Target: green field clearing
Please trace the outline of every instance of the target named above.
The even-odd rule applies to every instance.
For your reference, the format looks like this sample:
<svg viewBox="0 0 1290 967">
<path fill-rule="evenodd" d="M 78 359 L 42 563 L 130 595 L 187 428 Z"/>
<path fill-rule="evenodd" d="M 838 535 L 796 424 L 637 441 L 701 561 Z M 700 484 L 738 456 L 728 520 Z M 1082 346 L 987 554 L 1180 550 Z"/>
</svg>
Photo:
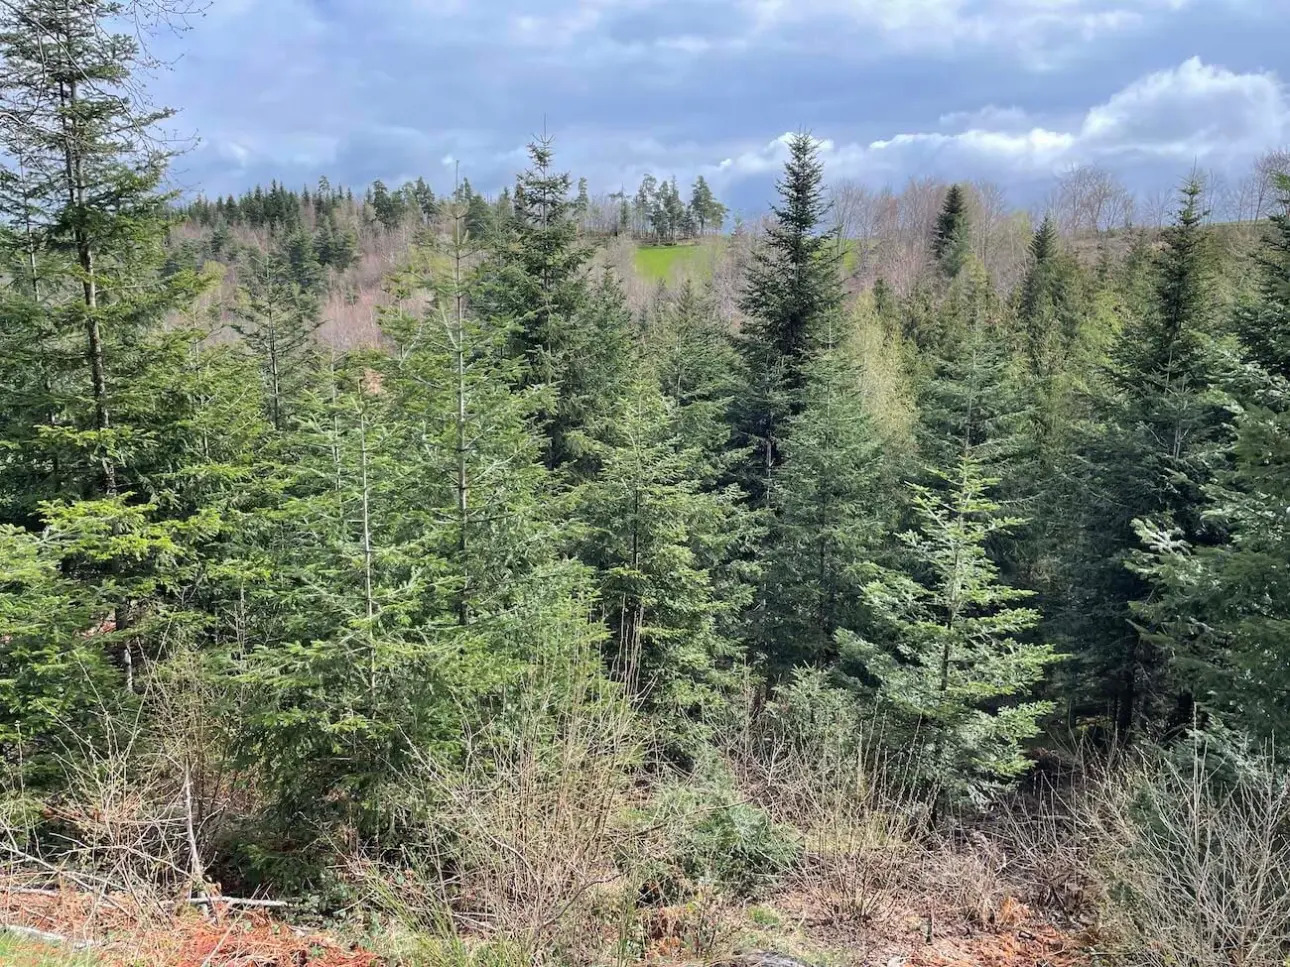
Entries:
<svg viewBox="0 0 1290 967">
<path fill-rule="evenodd" d="M 635 253 L 635 267 L 641 277 L 649 281 L 669 281 L 685 270 L 696 270 L 705 275 L 710 273 L 712 260 L 717 246 L 724 244 L 724 238 L 714 237 L 695 244 L 660 245 L 640 246 Z"/>
</svg>

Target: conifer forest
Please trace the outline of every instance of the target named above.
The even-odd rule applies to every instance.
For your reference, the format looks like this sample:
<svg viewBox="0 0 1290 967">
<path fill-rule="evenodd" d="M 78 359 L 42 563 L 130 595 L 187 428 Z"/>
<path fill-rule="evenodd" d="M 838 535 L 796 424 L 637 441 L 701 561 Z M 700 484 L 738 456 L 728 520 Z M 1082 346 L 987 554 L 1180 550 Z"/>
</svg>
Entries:
<svg viewBox="0 0 1290 967">
<path fill-rule="evenodd" d="M 1290 153 L 1268 153 L 1239 206 L 1198 169 L 1162 186 L 1156 211 L 1098 169 L 1066 172 L 1043 204 L 1024 208 L 983 182 L 918 180 L 882 191 L 830 175 L 815 132 L 791 136 L 768 211 L 738 213 L 717 179 L 656 174 L 611 193 L 562 164 L 560 134 L 535 136 L 512 183 L 481 193 L 464 166 L 445 182 L 262 184 L 225 197 L 171 184 L 170 109 L 150 102 L 146 20 L 166 2 L 3 0 L 0 25 L 0 963 L 106 964 L 762 965 L 1284 967 L 1290 951 L 1290 301 Z"/>
</svg>

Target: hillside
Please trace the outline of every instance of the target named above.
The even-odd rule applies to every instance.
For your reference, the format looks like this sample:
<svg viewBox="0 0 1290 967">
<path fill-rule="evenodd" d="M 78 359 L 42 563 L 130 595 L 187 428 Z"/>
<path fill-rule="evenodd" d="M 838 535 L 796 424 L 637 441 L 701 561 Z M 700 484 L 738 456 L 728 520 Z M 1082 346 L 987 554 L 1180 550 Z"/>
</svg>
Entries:
<svg viewBox="0 0 1290 967">
<path fill-rule="evenodd" d="M 1233 79 L 1194 60 L 1089 113 L 1077 134 L 923 136 L 850 147 L 798 130 L 680 180 L 647 172 L 708 150 L 630 140 L 635 190 L 596 197 L 551 136 L 533 137 L 505 188 L 487 197 L 458 176 L 446 197 L 421 178 L 354 189 L 323 179 L 297 191 L 276 181 L 217 198 L 167 193 L 168 114 L 149 100 L 153 29 L 202 11 L 168 0 L 5 0 L 0 7 L 0 963 L 181 967 L 1283 967 L 1290 961 L 1290 514 L 1290 164 L 1259 169 L 1246 220 L 1213 219 L 1214 181 L 1192 171 L 1143 229 L 1128 191 L 1093 169 L 1063 173 L 1049 204 L 1031 213 L 985 182 L 921 177 L 880 191 L 836 176 L 926 145 L 1053 157 L 1090 141 L 1099 151 L 1144 101 L 1169 121 L 1168 82 L 1270 91 L 1271 75 Z M 564 41 L 622 13 L 609 5 L 570 19 L 477 20 L 473 4 L 434 13 L 445 30 L 467 21 L 492 43 L 524 41 L 578 73 L 650 45 L 580 48 Z M 732 223 L 707 176 L 774 180 L 766 214 Z M 419 130 L 364 132 L 361 152 L 396 170 L 394 140 L 461 171 Z M 306 88 L 324 79 L 295 69 L 342 4 L 312 4 L 286 65 Z M 278 47 L 263 96 L 222 105 L 240 118 L 284 109 Z M 275 27 L 264 4 L 211 10 L 213 22 Z M 275 160 L 233 140 L 222 146 L 239 179 Z M 280 135 L 298 171 L 334 149 Z M 209 71 L 261 39 L 249 31 L 227 50 L 195 58 Z M 479 89 L 447 106 L 486 116 L 498 105 Z M 1018 124 L 1018 112 L 997 111 L 940 125 Z"/>
</svg>

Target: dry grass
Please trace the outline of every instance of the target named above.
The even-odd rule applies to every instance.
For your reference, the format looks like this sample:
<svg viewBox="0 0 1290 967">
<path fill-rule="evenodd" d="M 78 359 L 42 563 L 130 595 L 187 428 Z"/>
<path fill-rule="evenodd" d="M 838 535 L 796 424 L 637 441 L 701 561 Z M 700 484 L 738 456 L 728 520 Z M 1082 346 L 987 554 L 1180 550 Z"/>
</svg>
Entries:
<svg viewBox="0 0 1290 967">
<path fill-rule="evenodd" d="M 751 942 L 856 962 L 904 958 L 912 962 L 1077 963 L 1081 945 L 1092 943 L 1142 967 L 1282 967 L 1290 950 L 1290 780 L 1261 756 L 1218 762 L 1202 750 L 1182 765 L 1144 757 L 1101 766 L 1085 761 L 1072 787 L 1015 797 L 988 816 L 943 817 L 934 825 L 912 758 L 886 749 L 882 726 L 808 676 L 765 706 L 751 689 L 714 732 L 720 739 L 693 774 L 682 775 L 656 761 L 649 728 L 628 702 L 593 675 L 537 672 L 491 722 L 467 734 L 461 755 L 448 760 L 427 754 L 391 787 L 392 808 L 411 820 L 396 847 L 374 843 L 338 857 L 337 868 L 370 923 L 393 925 L 421 962 L 490 967 L 534 962 L 603 963 L 713 961 Z M 222 827 L 257 808 L 223 764 L 214 709 L 230 703 L 178 662 L 165 675 L 154 674 L 139 718 L 104 718 L 96 740 L 64 750 L 65 792 L 32 812 L 15 789 L 0 823 L 0 856 L 11 887 L 58 890 L 44 922 L 26 918 L 12 891 L 0 919 L 87 936 L 131 932 L 138 938 L 174 922 L 176 905 L 201 888 Z M 686 851 L 724 840 L 695 838 L 706 820 L 728 808 L 772 825 L 734 826 L 736 835 L 792 836 L 791 867 L 759 880 L 760 839 L 736 843 L 725 858 L 749 865 L 761 921 L 750 920 L 749 900 L 685 863 Z"/>
<path fill-rule="evenodd" d="M 1143 758 L 1094 778 L 1077 803 L 1077 820 L 1089 868 L 1106 890 L 1103 914 L 1134 962 L 1160 967 L 1281 967 L 1290 956 L 1290 775 L 1259 755 L 1231 767 L 1201 745 L 1187 763 Z"/>
</svg>

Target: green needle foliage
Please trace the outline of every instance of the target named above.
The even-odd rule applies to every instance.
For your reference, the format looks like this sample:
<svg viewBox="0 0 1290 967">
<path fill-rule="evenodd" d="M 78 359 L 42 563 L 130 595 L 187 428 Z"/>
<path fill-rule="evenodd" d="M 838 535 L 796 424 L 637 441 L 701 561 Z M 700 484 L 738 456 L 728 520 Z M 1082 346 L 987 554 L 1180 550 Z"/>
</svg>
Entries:
<svg viewBox="0 0 1290 967">
<path fill-rule="evenodd" d="M 902 736 L 926 749 L 927 777 L 953 795 L 980 796 L 994 786 L 1018 775 L 1028 766 L 1021 753 L 1023 741 L 1039 733 L 1039 720 L 1051 710 L 1050 703 L 1025 700 L 1056 656 L 1052 645 L 1035 643 L 1031 636 L 1041 617 L 1035 609 L 1020 606 L 1033 592 L 1000 583 L 998 565 L 988 556 L 987 541 L 1021 522 L 1000 514 L 1001 506 L 988 496 L 997 480 L 984 476 L 980 460 L 967 455 L 951 473 L 938 474 L 943 485 L 936 489 L 914 485 L 911 504 L 918 528 L 899 535 L 907 550 L 908 569 L 886 573 L 866 585 L 865 595 L 875 617 L 875 632 L 866 638 L 846 631 L 839 638 L 846 661 L 864 681 L 875 683 L 877 701 L 891 709 Z"/>
</svg>

